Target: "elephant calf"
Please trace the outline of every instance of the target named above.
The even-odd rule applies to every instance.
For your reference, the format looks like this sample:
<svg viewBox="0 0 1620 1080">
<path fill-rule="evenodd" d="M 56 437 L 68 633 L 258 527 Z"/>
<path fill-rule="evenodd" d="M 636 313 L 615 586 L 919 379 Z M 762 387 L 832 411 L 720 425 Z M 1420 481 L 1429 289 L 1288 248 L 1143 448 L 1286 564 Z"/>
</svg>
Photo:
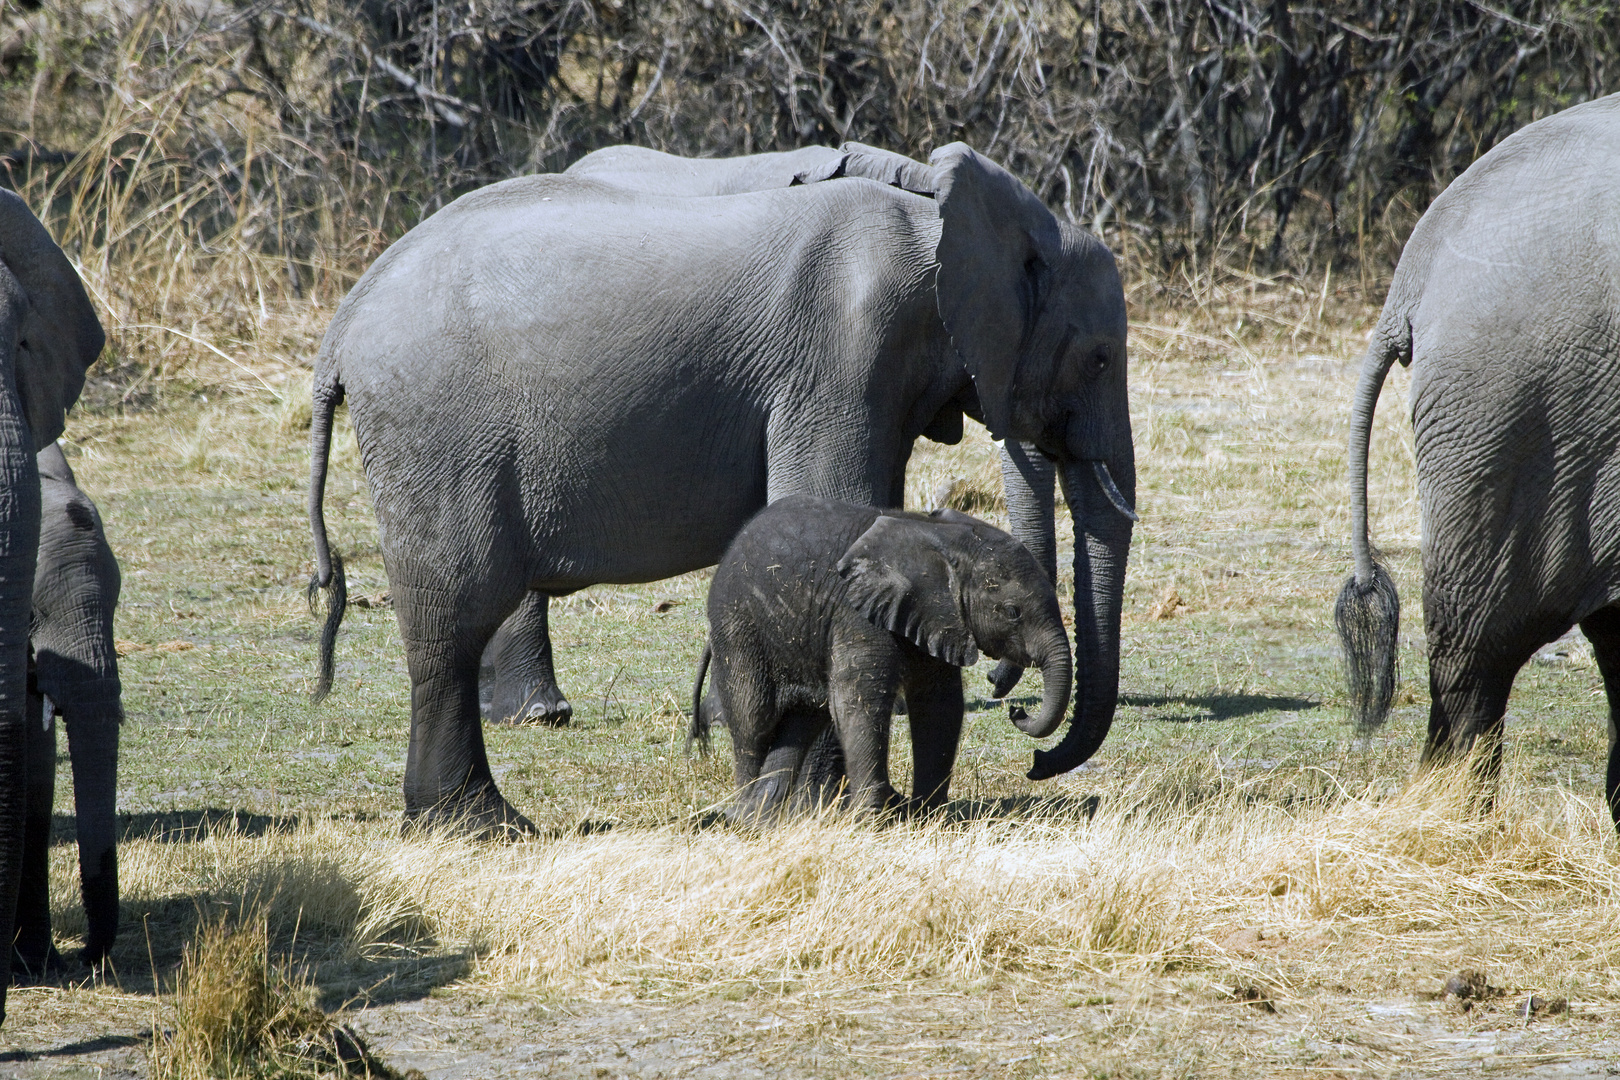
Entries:
<svg viewBox="0 0 1620 1080">
<path fill-rule="evenodd" d="M 772 504 L 747 523 L 718 565 L 708 598 L 713 688 L 732 736 L 739 800 L 734 815 L 745 821 L 765 821 L 781 812 L 811 745 L 831 722 L 844 749 L 852 804 L 873 811 L 937 807 L 945 802 L 963 720 L 961 668 L 977 662 L 977 651 L 1042 671 L 1045 697 L 1037 715 L 1014 720 L 1025 733 L 1041 738 L 1057 730 L 1069 702 L 1074 672 L 1054 586 L 1028 550 L 1014 538 L 980 520 L 949 510 L 922 516 L 794 494 Z M 906 801 L 892 789 L 888 771 L 889 726 L 896 693 L 903 688 L 908 707 L 915 779 L 913 797 Z M 705 711 L 695 709 L 691 736 L 706 740 Z"/>
<path fill-rule="evenodd" d="M 119 726 L 122 719 L 121 690 L 113 634 L 113 614 L 121 587 L 119 566 L 107 542 L 96 506 L 80 489 L 60 449 L 54 443 L 37 455 L 43 505 L 30 637 L 35 659 L 34 678 L 30 679 L 26 728 L 28 792 L 25 814 L 23 873 L 19 890 L 13 965 L 36 975 L 61 964 L 52 942 L 47 871 L 56 767 L 55 715 L 61 715 L 67 728 L 73 776 L 82 891 L 87 923 L 84 962 L 100 962 L 114 942 L 118 920 L 115 802 Z"/>
</svg>

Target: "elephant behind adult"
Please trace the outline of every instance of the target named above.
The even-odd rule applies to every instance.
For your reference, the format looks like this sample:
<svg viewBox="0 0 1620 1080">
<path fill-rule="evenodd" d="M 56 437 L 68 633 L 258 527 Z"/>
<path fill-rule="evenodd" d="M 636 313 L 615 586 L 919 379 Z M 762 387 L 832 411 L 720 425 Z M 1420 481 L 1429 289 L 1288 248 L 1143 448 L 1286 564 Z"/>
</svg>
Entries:
<svg viewBox="0 0 1620 1080">
<path fill-rule="evenodd" d="M 1107 731 L 1117 697 L 1119 612 L 1132 522 L 1113 506 L 1135 493 L 1125 378 L 1125 308 L 1113 256 L 1091 236 L 1061 223 L 1016 179 L 959 143 L 934 154 L 935 199 L 855 176 L 710 200 L 649 196 L 583 177 L 534 175 L 468 194 L 394 244 L 346 297 L 323 343 L 315 377 L 311 506 L 319 586 L 337 586 L 320 510 L 333 410 L 346 395 L 366 464 L 413 685 L 413 724 L 405 787 L 407 819 L 486 832 L 529 824 L 501 798 L 488 769 L 477 705 L 478 656 L 499 625 L 530 591 L 559 596 L 594 583 L 649 581 L 714 563 L 745 520 L 773 498 L 798 490 L 870 505 L 895 503 L 914 438 L 970 401 L 995 437 L 1031 440 L 1058 461 L 1076 528 L 1080 707 L 1069 735 L 1047 760 L 1084 761 Z"/>
<path fill-rule="evenodd" d="M 1576 106 L 1518 131 L 1477 161 L 1433 202 L 1407 242 L 1365 357 L 1353 405 L 1349 449 L 1354 573 L 1340 596 L 1337 612 L 1356 718 L 1364 727 L 1383 723 L 1393 698 L 1399 606 L 1392 580 L 1373 558 L 1367 531 L 1367 462 L 1373 413 L 1383 381 L 1395 361 L 1412 367 L 1410 402 L 1423 521 L 1421 542 L 1431 703 L 1423 763 L 1463 754 L 1485 737 L 1484 771 L 1492 775 L 1499 766 L 1504 714 L 1513 679 L 1538 648 L 1578 625 L 1592 643 L 1610 704 L 1610 749 L 1606 796 L 1620 827 L 1620 295 L 1620 95 Z"/>
<path fill-rule="evenodd" d="M 895 153 L 857 143 L 846 143 L 842 148 L 808 147 L 793 151 L 728 158 L 688 158 L 630 145 L 608 147 L 585 156 L 568 168 L 567 175 L 587 177 L 646 194 L 697 197 L 732 195 L 859 175 L 932 198 L 940 183 L 930 166 Z M 485 663 L 490 672 L 490 718 L 498 720 L 566 725 L 573 711 L 555 681 L 548 627 L 548 600 L 543 593 L 531 593 L 502 626 L 487 649 Z M 1025 544 L 1054 583 L 1056 579 L 1054 465 L 1033 443 L 1013 441 L 998 446 L 1011 531 Z M 943 410 L 922 434 L 941 443 L 955 444 L 963 438 L 962 413 L 978 414 L 977 404 L 969 398 L 960 408 Z M 990 675 L 995 695 L 1004 696 L 1017 683 L 1023 669 L 1003 660 Z M 903 492 L 896 490 L 883 505 L 899 507 L 903 501 Z"/>
<path fill-rule="evenodd" d="M 97 507 L 80 489 L 59 445 L 53 444 L 38 454 L 43 514 L 34 584 L 31 635 L 37 673 L 30 701 L 28 732 L 30 797 L 26 817 L 25 866 L 19 895 L 14 960 L 34 975 L 60 964 L 52 939 L 47 872 L 56 769 L 55 717 L 61 717 L 67 730 L 73 781 L 81 885 L 87 928 L 83 960 L 92 965 L 105 957 L 116 936 L 119 906 L 115 813 L 119 727 L 124 716 L 112 623 L 121 583 L 118 563 L 106 539 Z"/>
<path fill-rule="evenodd" d="M 18 195 L 0 189 L 0 943 L 14 940 L 17 900 L 23 873 L 26 807 L 29 789 L 27 722 L 39 719 L 28 715 L 28 641 L 41 513 L 40 479 L 35 455 L 61 436 L 67 411 L 80 395 L 86 370 L 103 347 L 105 337 L 74 268 Z M 0 1021 L 4 1016 L 5 986 L 9 983 L 10 949 L 0 949 Z"/>
</svg>

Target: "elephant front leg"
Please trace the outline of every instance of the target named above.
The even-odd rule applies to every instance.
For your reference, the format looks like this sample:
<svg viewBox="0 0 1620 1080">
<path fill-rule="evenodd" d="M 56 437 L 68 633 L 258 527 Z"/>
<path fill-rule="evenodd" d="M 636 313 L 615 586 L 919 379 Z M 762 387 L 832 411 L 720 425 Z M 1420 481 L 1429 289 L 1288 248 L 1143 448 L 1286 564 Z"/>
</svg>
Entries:
<svg viewBox="0 0 1620 1080">
<path fill-rule="evenodd" d="M 853 808 L 882 813 L 903 808 L 905 801 L 890 784 L 888 760 L 892 711 L 899 681 L 897 660 L 891 655 L 874 656 L 866 650 L 855 650 L 833 659 L 829 701 L 832 720 L 843 748 L 848 779 L 848 798 Z"/>
<path fill-rule="evenodd" d="M 1052 584 L 1056 585 L 1055 491 L 1056 483 L 1056 466 L 1031 443 L 1008 439 L 1000 445 L 999 458 L 1009 522 L 1008 531 L 1029 550 Z M 1023 676 L 1023 668 L 1006 660 L 1000 660 L 989 676 L 993 698 L 1005 698 Z"/>
<path fill-rule="evenodd" d="M 964 717 L 961 669 L 929 658 L 926 662 L 915 662 L 906 682 L 906 696 L 912 703 L 909 725 L 914 767 L 914 784 L 910 805 L 912 809 L 929 812 L 942 808 L 948 800 L 949 784 L 958 752 Z"/>
<path fill-rule="evenodd" d="M 32 693 L 27 696 L 28 710 L 26 715 L 27 797 L 24 828 L 24 858 L 18 897 L 15 940 L 12 961 L 16 973 L 37 979 L 62 969 L 62 960 L 54 945 L 50 917 L 48 863 L 54 800 L 56 761 L 55 723 L 42 697 Z"/>
<path fill-rule="evenodd" d="M 558 687 L 554 672 L 548 621 L 549 596 L 529 590 L 517 609 L 506 619 L 484 653 L 493 669 L 493 685 L 487 719 L 497 723 L 538 724 L 557 727 L 565 726 L 571 721 L 572 707 Z"/>
</svg>

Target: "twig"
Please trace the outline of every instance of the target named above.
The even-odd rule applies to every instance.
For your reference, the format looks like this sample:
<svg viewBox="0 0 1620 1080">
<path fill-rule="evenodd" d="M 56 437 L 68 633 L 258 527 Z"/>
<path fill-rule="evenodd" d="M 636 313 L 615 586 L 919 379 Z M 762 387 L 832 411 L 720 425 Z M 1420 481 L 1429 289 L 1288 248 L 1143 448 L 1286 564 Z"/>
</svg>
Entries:
<svg viewBox="0 0 1620 1080">
<path fill-rule="evenodd" d="M 430 108 L 453 127 L 464 128 L 469 124 L 463 113 L 482 114 L 482 108 L 453 96 L 436 91 L 424 85 L 407 72 L 375 53 L 362 41 L 350 34 L 305 15 L 288 13 L 278 8 L 275 13 L 312 31 L 355 48 L 367 62 L 385 73 L 422 100 L 425 107 Z"/>
</svg>

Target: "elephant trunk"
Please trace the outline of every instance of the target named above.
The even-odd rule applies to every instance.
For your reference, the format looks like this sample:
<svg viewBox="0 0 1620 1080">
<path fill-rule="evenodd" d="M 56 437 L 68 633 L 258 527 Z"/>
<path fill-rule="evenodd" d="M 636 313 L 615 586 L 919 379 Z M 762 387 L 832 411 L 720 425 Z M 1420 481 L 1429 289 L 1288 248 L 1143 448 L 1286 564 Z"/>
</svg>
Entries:
<svg viewBox="0 0 1620 1080">
<path fill-rule="evenodd" d="M 1053 733 L 1065 717 L 1071 697 L 1073 684 L 1073 669 L 1067 637 L 1059 620 L 1055 633 L 1048 633 L 1034 653 L 1032 662 L 1041 669 L 1043 685 L 1043 697 L 1040 709 L 1037 714 L 1014 719 L 1014 723 L 1020 730 L 1034 738 L 1043 738 Z"/>
<path fill-rule="evenodd" d="M 1120 653 L 1120 628 L 1126 568 L 1133 523 L 1114 503 L 1123 500 L 1127 508 L 1134 508 L 1135 490 L 1134 456 L 1127 436 L 1120 451 L 1099 471 L 1086 459 L 1065 464 L 1060 474 L 1065 497 L 1072 512 L 1075 537 L 1075 581 L 1076 707 L 1070 729 L 1062 741 L 1049 751 L 1037 751 L 1028 778 L 1038 781 L 1066 772 L 1086 762 L 1099 748 L 1110 730 L 1118 700 Z M 1114 491 L 1104 490 L 1103 475 L 1112 479 Z"/>
<path fill-rule="evenodd" d="M 34 443 L 17 389 L 14 350 L 8 342 L 0 373 L 0 1022 L 4 1017 L 5 986 L 9 982 L 12 946 L 15 933 L 18 891 L 23 871 L 27 785 L 25 725 L 26 720 L 28 639 L 41 510 L 41 497 Z M 7 299 L 0 285 L 0 301 Z"/>
<path fill-rule="evenodd" d="M 65 717 L 74 785 L 75 810 L 82 894 L 87 925 L 83 962 L 93 965 L 105 958 L 115 939 L 119 918 L 119 892 L 116 847 L 116 799 L 120 712 L 116 705 Z"/>
</svg>

